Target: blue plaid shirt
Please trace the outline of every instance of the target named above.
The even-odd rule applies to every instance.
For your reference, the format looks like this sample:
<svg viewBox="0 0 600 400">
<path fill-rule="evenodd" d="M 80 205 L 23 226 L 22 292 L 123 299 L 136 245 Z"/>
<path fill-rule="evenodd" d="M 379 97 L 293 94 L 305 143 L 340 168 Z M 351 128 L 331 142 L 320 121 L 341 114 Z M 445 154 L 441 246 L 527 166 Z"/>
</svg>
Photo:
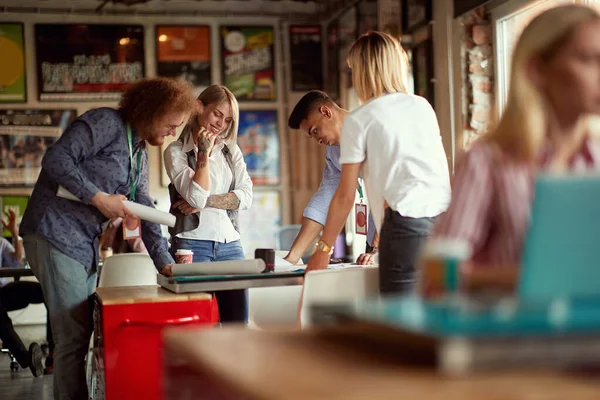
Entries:
<svg viewBox="0 0 600 400">
<path fill-rule="evenodd" d="M 42 168 L 20 226 L 20 235 L 40 234 L 60 251 L 91 269 L 97 265 L 98 245 L 98 236 L 102 233 L 103 225 L 108 219 L 89 202 L 98 191 L 128 196 L 130 191 L 129 182 L 133 178 L 125 123 L 117 110 L 109 108 L 100 108 L 88 111 L 73 122 L 55 144 L 48 149 L 42 161 Z M 142 239 L 157 269 L 174 262 L 158 225 L 142 220 Z M 133 160 L 141 151 L 141 178 L 136 193 L 135 201 L 141 204 L 154 207 L 148 191 L 148 156 L 145 144 L 133 130 Z M 57 197 L 56 194 L 59 184 L 80 199 L 81 203 Z"/>
</svg>

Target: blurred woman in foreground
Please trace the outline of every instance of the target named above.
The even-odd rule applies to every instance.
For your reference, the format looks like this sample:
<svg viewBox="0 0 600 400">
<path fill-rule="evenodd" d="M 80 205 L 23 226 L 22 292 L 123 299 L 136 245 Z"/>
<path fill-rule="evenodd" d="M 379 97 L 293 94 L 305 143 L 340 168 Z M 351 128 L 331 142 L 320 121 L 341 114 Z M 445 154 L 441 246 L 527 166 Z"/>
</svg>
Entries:
<svg viewBox="0 0 600 400">
<path fill-rule="evenodd" d="M 599 169 L 600 165 L 600 143 L 589 136 L 585 124 L 589 116 L 600 113 L 600 15 L 594 10 L 585 6 L 567 5 L 548 10 L 537 17 L 526 27 L 515 48 L 512 63 L 509 95 L 505 110 L 495 129 L 477 142 L 458 164 L 453 181 L 451 204 L 447 212 L 440 217 L 434 231 L 434 239 L 449 239 L 469 246 L 472 255 L 461 271 L 467 287 L 488 285 L 514 288 L 532 203 L 534 174 L 539 169 L 582 171 Z"/>
</svg>

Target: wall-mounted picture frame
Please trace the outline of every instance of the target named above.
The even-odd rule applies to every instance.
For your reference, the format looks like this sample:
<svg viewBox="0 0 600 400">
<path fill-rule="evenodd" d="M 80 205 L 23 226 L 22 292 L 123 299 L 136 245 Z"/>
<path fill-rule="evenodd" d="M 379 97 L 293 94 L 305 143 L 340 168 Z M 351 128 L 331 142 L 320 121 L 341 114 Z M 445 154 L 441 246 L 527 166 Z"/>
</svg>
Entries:
<svg viewBox="0 0 600 400">
<path fill-rule="evenodd" d="M 144 29 L 142 25 L 74 24 L 35 24 L 35 40 L 39 101 L 118 101 L 123 91 L 131 84 L 145 75 Z"/>
<path fill-rule="evenodd" d="M 338 43 L 337 49 L 338 51 L 338 66 L 340 75 L 345 75 L 347 79 L 339 82 L 347 84 L 343 89 L 351 88 L 352 84 L 351 74 L 353 74 L 348 65 L 347 60 L 350 49 L 358 37 L 358 7 L 356 6 L 350 8 L 338 18 L 339 33 L 337 37 Z"/>
<path fill-rule="evenodd" d="M 274 43 L 275 39 L 273 26 L 221 26 L 220 29 L 223 84 L 229 88 L 239 101 L 275 101 L 277 97 L 277 92 L 275 68 L 275 51 Z"/>
<path fill-rule="evenodd" d="M 280 145 L 278 129 L 278 120 L 277 111 L 273 110 L 240 110 L 240 117 L 237 143 L 243 153 L 246 164 L 247 170 L 252 180 L 255 185 L 276 185 L 280 183 Z"/>
<path fill-rule="evenodd" d="M 54 109 L 50 110 L 34 109 L 0 109 L 0 187 L 29 187 L 34 186 L 41 170 L 41 161 L 46 151 L 62 134 L 67 127 L 77 117 L 77 111 L 73 109 Z"/>
<path fill-rule="evenodd" d="M 339 43 L 338 44 L 339 30 L 339 25 L 338 20 L 333 20 L 327 27 L 327 31 L 326 36 L 327 40 L 326 44 L 327 48 L 326 65 L 327 69 L 326 92 L 334 101 L 338 101 L 340 96 L 340 77 L 338 53 Z"/>
<path fill-rule="evenodd" d="M 358 28 L 358 36 L 365 34 L 369 31 L 373 31 L 378 30 L 378 0 L 362 0 L 357 4 L 357 8 L 358 16 L 357 14 Z"/>
<path fill-rule="evenodd" d="M 2 65 L 0 69 L 0 103 L 24 103 L 27 101 L 26 78 L 26 68 L 24 32 L 24 28 L 22 23 L 12 23 L 4 22 L 0 24 L 0 58 Z M 5 60 L 10 60 L 10 62 L 5 62 Z"/>
<path fill-rule="evenodd" d="M 322 49 L 322 31 L 320 25 L 293 25 L 289 26 L 292 88 L 293 91 L 306 91 L 323 88 Z"/>
<path fill-rule="evenodd" d="M 406 0 L 402 2 L 402 24 L 404 33 L 411 33 L 420 28 L 428 24 L 432 19 L 432 0 Z"/>
<path fill-rule="evenodd" d="M 14 212 L 17 218 L 17 224 L 20 225 L 22 218 L 28 204 L 29 200 L 29 196 L 25 195 L 14 195 L 4 195 L 0 196 L 0 214 L 4 216 L 10 211 Z M 2 237 L 9 238 L 9 240 L 12 236 L 12 233 L 8 229 L 4 228 L 2 230 Z"/>
<path fill-rule="evenodd" d="M 158 76 L 181 78 L 189 82 L 195 87 L 205 87 L 211 85 L 211 31 L 210 26 L 202 25 L 157 25 L 155 29 L 156 59 L 156 71 Z"/>
</svg>

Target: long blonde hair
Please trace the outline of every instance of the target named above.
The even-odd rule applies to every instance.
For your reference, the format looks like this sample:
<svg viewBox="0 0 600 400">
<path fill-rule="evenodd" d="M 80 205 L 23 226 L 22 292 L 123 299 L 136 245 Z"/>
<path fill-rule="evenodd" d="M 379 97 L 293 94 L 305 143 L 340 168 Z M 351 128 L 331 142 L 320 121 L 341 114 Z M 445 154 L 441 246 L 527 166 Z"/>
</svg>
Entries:
<svg viewBox="0 0 600 400">
<path fill-rule="evenodd" d="M 544 94 L 537 88 L 528 75 L 528 69 L 531 61 L 536 59 L 540 62 L 544 62 L 554 56 L 555 51 L 562 46 L 576 27 L 582 23 L 600 18 L 599 14 L 594 10 L 588 7 L 576 5 L 566 5 L 547 10 L 538 16 L 525 28 L 514 49 L 511 67 L 511 74 L 508 98 L 505 109 L 494 130 L 487 135 L 485 139 L 497 144 L 505 154 L 521 161 L 530 162 L 534 161 L 545 138 L 550 112 Z"/>
<path fill-rule="evenodd" d="M 347 60 L 349 66 L 352 70 L 352 83 L 360 101 L 364 102 L 388 93 L 407 93 L 408 61 L 407 55 L 396 38 L 384 32 L 371 31 L 363 35 L 354 43 L 349 52 Z"/>
<path fill-rule="evenodd" d="M 228 144 L 234 144 L 237 140 L 239 121 L 239 106 L 237 100 L 231 91 L 227 87 L 220 85 L 211 85 L 201 92 L 197 99 L 201 101 L 206 106 L 213 104 L 220 104 L 227 101 L 229 103 L 231 110 L 231 114 L 232 120 L 224 136 L 220 137 Z M 190 124 L 195 125 L 199 115 L 196 113 L 190 117 Z"/>
</svg>

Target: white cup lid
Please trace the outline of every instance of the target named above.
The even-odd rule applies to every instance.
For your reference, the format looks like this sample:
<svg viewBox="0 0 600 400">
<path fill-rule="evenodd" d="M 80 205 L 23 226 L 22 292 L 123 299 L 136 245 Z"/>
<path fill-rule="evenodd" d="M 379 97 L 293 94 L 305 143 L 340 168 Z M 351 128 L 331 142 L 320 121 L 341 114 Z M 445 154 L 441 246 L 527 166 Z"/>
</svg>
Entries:
<svg viewBox="0 0 600 400">
<path fill-rule="evenodd" d="M 193 251 L 185 249 L 178 249 L 175 254 L 178 255 L 188 255 L 193 254 Z"/>
<path fill-rule="evenodd" d="M 455 258 L 461 260 L 466 260 L 470 258 L 473 250 L 471 244 L 466 240 L 451 238 L 430 238 L 425 244 L 422 249 L 421 254 L 424 257 L 447 258 L 445 257 Z"/>
</svg>

